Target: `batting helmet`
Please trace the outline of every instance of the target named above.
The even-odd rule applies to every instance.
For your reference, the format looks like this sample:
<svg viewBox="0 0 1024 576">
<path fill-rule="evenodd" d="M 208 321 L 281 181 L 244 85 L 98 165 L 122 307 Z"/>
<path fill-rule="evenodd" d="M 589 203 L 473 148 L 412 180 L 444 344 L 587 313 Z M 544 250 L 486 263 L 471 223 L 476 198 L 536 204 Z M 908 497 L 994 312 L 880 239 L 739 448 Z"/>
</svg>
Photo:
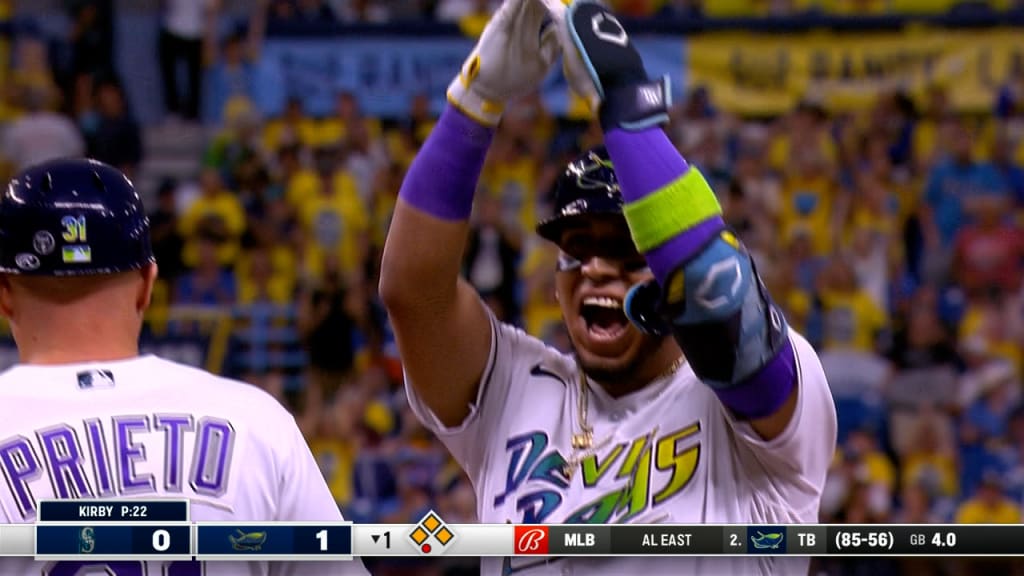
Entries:
<svg viewBox="0 0 1024 576">
<path fill-rule="evenodd" d="M 536 230 L 539 235 L 558 244 L 563 228 L 577 219 L 603 215 L 621 215 L 623 211 L 623 200 L 616 175 L 607 151 L 603 146 L 589 150 L 571 162 L 557 180 L 555 186 L 555 198 L 556 208 L 552 216 L 538 224 Z M 624 312 L 631 322 L 647 333 L 657 335 L 670 334 L 669 326 L 658 312 L 660 289 L 654 280 L 632 286 L 624 302 Z"/>
<path fill-rule="evenodd" d="M 10 274 L 59 276 L 108 274 L 137 269 L 155 261 L 151 248 L 148 219 L 140 198 L 129 179 L 117 169 L 98 161 L 86 159 L 61 159 L 43 163 L 26 169 L 12 179 L 0 199 L 0 272 Z"/>
<path fill-rule="evenodd" d="M 552 215 L 538 224 L 536 230 L 539 235 L 546 239 L 557 243 L 565 226 L 576 219 L 593 215 L 617 215 L 622 214 L 623 201 L 616 176 L 609 156 L 604 146 L 591 149 L 570 162 L 555 183 L 555 209 Z"/>
</svg>

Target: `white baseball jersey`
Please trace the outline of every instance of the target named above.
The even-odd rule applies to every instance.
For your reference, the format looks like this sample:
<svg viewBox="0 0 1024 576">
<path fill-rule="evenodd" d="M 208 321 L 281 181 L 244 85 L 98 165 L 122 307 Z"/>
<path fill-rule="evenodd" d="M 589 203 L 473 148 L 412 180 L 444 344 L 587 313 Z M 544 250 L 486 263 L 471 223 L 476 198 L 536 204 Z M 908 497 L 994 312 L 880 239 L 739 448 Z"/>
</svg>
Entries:
<svg viewBox="0 0 1024 576">
<path fill-rule="evenodd" d="M 417 416 L 440 437 L 470 477 L 477 495 L 480 523 L 552 523 L 777 524 L 817 522 L 820 497 L 835 447 L 836 417 L 831 395 L 817 355 L 803 337 L 790 331 L 799 367 L 798 405 L 788 428 L 774 440 L 765 441 L 746 423 L 735 420 L 706 385 L 701 383 L 687 363 L 674 374 L 622 398 L 612 398 L 599 385 L 589 385 L 589 421 L 594 429 L 594 447 L 569 479 L 560 470 L 573 454 L 570 438 L 580 430 L 578 414 L 579 381 L 576 361 L 519 330 L 493 321 L 492 353 L 472 412 L 459 427 L 443 427 L 410 386 L 406 387 Z M 715 574 L 806 574 L 810 559 L 797 557 L 624 557 L 545 559 L 521 557 L 483 559 L 483 575 L 641 574 L 645 576 Z"/>
<path fill-rule="evenodd" d="M 27 523 L 35 520 L 40 500 L 58 498 L 148 499 L 177 498 L 189 500 L 192 522 L 270 521 L 340 522 L 344 520 L 292 415 L 272 397 L 254 386 L 218 377 L 203 371 L 148 355 L 130 360 L 55 366 L 15 366 L 0 375 L 0 474 L 6 480 L 0 487 L 0 523 Z M 41 563 L 22 558 L 0 558 L 0 574 L 18 576 L 57 576 L 72 574 L 199 576 L 227 574 L 253 576 L 267 575 L 366 574 L 361 562 L 252 563 L 162 563 L 118 562 L 105 571 L 99 565 L 83 571 L 71 562 Z"/>
</svg>

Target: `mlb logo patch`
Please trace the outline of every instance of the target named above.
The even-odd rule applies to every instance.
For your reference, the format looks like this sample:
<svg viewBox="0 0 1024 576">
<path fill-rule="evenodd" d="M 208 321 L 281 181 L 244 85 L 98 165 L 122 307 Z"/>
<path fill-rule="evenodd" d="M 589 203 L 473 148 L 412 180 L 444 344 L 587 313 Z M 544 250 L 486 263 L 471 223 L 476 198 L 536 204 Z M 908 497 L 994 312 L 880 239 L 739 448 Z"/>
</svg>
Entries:
<svg viewBox="0 0 1024 576">
<path fill-rule="evenodd" d="M 91 262 L 91 248 L 87 245 L 71 245 L 63 247 L 62 255 L 64 263 L 87 263 Z"/>
<path fill-rule="evenodd" d="M 108 370 L 88 370 L 77 373 L 78 385 L 80 389 L 109 388 L 113 387 L 115 383 L 112 372 Z"/>
</svg>

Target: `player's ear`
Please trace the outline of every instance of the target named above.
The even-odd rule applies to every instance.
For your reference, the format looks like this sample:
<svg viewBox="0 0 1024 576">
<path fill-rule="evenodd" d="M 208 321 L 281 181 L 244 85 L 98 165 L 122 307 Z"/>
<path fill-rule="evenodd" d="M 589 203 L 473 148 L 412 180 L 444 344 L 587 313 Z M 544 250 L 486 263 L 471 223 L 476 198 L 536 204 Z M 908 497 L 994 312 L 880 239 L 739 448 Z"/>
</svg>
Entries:
<svg viewBox="0 0 1024 576">
<path fill-rule="evenodd" d="M 158 273 L 158 268 L 156 263 L 150 263 L 140 269 L 140 274 L 142 275 L 143 281 L 140 286 L 137 296 L 136 305 L 137 309 L 140 314 L 144 313 L 148 308 L 151 302 L 154 288 Z"/>
<path fill-rule="evenodd" d="M 0 274 L 0 316 L 7 318 L 11 318 L 13 315 L 13 304 L 11 296 L 12 294 L 9 276 L 5 274 Z"/>
</svg>

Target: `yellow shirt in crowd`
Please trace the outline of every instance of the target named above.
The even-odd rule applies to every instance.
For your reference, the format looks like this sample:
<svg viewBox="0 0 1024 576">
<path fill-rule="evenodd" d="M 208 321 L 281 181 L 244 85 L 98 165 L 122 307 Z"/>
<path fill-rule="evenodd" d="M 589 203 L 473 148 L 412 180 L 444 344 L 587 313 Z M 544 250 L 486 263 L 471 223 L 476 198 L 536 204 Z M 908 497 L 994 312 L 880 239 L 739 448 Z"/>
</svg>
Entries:
<svg viewBox="0 0 1024 576">
<path fill-rule="evenodd" d="M 356 182 L 350 174 L 342 172 L 334 177 L 334 192 L 328 195 L 318 189 L 314 195 L 302 198 L 296 207 L 307 242 L 305 258 L 305 270 L 316 278 L 322 273 L 326 256 L 337 256 L 342 273 L 349 274 L 358 271 L 362 264 L 361 243 L 369 230 L 369 215 L 358 193 Z"/>
<path fill-rule="evenodd" d="M 825 314 L 825 331 L 824 346 L 825 350 L 847 350 L 865 352 L 871 352 L 875 349 L 874 345 L 876 334 L 887 325 L 887 314 L 879 307 L 868 293 L 859 290 L 852 293 L 825 291 L 821 296 Z"/>
<path fill-rule="evenodd" d="M 310 448 L 327 482 L 330 491 L 336 502 L 340 504 L 346 504 L 351 501 L 353 490 L 352 479 L 355 456 L 355 451 L 351 444 L 334 438 L 314 438 L 310 443 Z"/>
<path fill-rule="evenodd" d="M 783 201 L 780 213 L 781 226 L 785 237 L 790 239 L 801 233 L 809 234 L 815 254 L 823 257 L 831 252 L 833 241 L 833 217 L 834 185 L 832 180 L 824 176 L 810 178 L 792 177 L 784 182 L 782 192 Z"/>
<path fill-rule="evenodd" d="M 231 265 L 236 262 L 240 249 L 240 239 L 246 227 L 246 214 L 239 200 L 231 192 L 223 191 L 212 196 L 200 195 L 185 212 L 179 223 L 179 232 L 186 240 L 183 255 L 184 264 L 194 266 L 198 260 L 198 242 L 196 232 L 201 222 L 209 218 L 218 218 L 222 220 L 230 238 L 218 247 L 217 254 L 218 261 L 223 265 Z"/>
<path fill-rule="evenodd" d="M 988 506 L 976 499 L 972 499 L 963 503 L 957 511 L 955 522 L 959 524 L 1016 524 L 1021 522 L 1021 511 L 1012 501 L 1004 499 L 993 507 Z"/>
<path fill-rule="evenodd" d="M 536 216 L 537 194 L 536 186 L 537 178 L 537 167 L 532 158 L 524 156 L 512 162 L 495 163 L 484 175 L 484 184 L 489 193 L 500 198 L 502 206 L 502 214 L 506 217 L 515 217 L 522 230 L 527 232 L 532 231 L 537 220 Z"/>
</svg>

